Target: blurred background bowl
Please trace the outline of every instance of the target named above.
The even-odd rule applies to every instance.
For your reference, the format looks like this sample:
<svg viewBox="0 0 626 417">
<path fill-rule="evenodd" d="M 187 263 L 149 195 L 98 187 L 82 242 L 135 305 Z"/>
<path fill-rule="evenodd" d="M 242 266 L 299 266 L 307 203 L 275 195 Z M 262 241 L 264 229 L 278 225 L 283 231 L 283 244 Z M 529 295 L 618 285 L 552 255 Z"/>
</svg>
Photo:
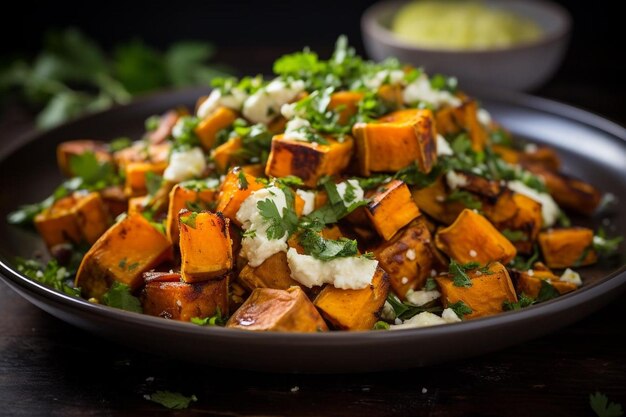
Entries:
<svg viewBox="0 0 626 417">
<path fill-rule="evenodd" d="M 402 6 L 409 3 L 405 0 L 383 1 L 370 7 L 362 16 L 361 27 L 365 49 L 374 60 L 382 60 L 389 57 L 395 57 L 404 62 L 423 67 L 428 73 L 439 73 L 456 76 L 464 89 L 489 87 L 523 91 L 531 90 L 540 87 L 554 75 L 562 61 L 568 46 L 571 29 L 571 17 L 565 9 L 554 3 L 542 0 L 486 0 L 485 4 L 489 7 L 499 8 L 534 21 L 542 30 L 541 36 L 535 41 L 503 48 L 478 50 L 454 49 L 436 49 L 416 46 L 397 37 L 390 29 L 394 16 Z"/>
</svg>

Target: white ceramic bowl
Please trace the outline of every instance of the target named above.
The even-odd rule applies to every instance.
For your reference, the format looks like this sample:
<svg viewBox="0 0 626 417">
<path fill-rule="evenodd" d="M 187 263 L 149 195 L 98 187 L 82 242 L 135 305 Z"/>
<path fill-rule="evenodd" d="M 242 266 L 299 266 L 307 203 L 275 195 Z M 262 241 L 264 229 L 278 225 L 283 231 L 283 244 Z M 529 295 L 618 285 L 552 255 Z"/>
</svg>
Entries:
<svg viewBox="0 0 626 417">
<path fill-rule="evenodd" d="M 362 17 L 361 26 L 366 51 L 374 60 L 380 60 L 390 57 L 395 57 L 404 62 L 423 67 L 428 73 L 439 73 L 456 76 L 463 88 L 478 87 L 501 88 L 513 90 L 532 90 L 544 84 L 557 70 L 567 49 L 571 30 L 571 17 L 565 9 L 554 3 L 544 0 L 485 0 L 488 6 L 501 8 L 531 19 L 543 29 L 543 35 L 536 41 L 504 48 L 484 50 L 449 50 L 418 47 L 396 37 L 389 28 L 395 14 L 407 0 L 380 1 L 367 9 Z"/>
</svg>

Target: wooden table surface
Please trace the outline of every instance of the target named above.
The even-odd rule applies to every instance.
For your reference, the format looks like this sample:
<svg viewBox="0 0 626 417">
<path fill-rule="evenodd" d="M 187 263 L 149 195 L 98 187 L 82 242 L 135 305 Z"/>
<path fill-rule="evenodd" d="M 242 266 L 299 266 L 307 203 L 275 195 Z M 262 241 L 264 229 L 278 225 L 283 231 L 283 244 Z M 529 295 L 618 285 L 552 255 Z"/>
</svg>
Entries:
<svg viewBox="0 0 626 417">
<path fill-rule="evenodd" d="M 160 390 L 178 391 L 199 398 L 184 414 L 189 415 L 248 416 L 304 415 L 311 416 L 367 415 L 481 416 L 593 416 L 588 399 L 589 394 L 599 390 L 612 400 L 626 405 L 626 350 L 621 342 L 626 335 L 624 308 L 626 295 L 588 318 L 548 336 L 492 354 L 438 366 L 397 372 L 351 375 L 276 375 L 217 369 L 168 360 L 138 352 L 79 330 L 41 311 L 0 282 L 0 415 L 47 416 L 178 415 L 178 413 L 144 399 L 144 395 Z M 626 120 L 623 70 L 609 65 L 590 71 L 593 63 L 579 54 L 570 56 L 559 76 L 537 93 L 596 111 L 624 124 Z M 10 108 L 0 122 L 0 131 L 4 138 L 30 127 L 30 121 Z M 232 51 L 234 57 L 242 51 Z"/>
</svg>

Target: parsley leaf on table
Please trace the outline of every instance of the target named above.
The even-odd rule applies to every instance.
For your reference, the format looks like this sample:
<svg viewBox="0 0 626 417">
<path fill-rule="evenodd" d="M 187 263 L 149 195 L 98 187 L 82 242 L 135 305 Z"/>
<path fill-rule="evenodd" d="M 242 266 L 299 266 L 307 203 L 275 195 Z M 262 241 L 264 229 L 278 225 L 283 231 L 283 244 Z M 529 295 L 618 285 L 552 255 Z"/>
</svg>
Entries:
<svg viewBox="0 0 626 417">
<path fill-rule="evenodd" d="M 611 402 L 610 404 L 608 398 L 605 394 L 598 392 L 594 394 L 590 394 L 589 397 L 590 406 L 595 413 L 599 417 L 619 417 L 623 415 L 623 410 L 621 404 Z"/>
</svg>

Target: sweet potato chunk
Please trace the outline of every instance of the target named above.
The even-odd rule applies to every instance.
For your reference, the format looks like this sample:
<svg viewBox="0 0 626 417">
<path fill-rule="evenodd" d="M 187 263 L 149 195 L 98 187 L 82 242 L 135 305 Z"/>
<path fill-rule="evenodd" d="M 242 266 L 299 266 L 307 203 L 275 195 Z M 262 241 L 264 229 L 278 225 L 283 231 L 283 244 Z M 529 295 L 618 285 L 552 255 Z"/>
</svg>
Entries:
<svg viewBox="0 0 626 417">
<path fill-rule="evenodd" d="M 133 214 L 115 224 L 104 233 L 94 244 L 83 258 L 76 277 L 76 286 L 81 288 L 82 293 L 87 299 L 92 297 L 99 299 L 108 289 L 114 280 L 127 285 L 134 291 L 142 284 L 142 274 L 165 260 L 171 258 L 171 246 L 165 235 L 161 233 L 154 227 L 141 214 Z"/>
<path fill-rule="evenodd" d="M 324 317 L 334 328 L 342 330 L 370 330 L 378 319 L 380 312 L 387 298 L 389 287 L 389 281 L 387 275 L 382 269 L 378 268 L 369 287 L 357 290 L 349 290 L 339 289 L 331 285 L 326 285 L 315 299 L 314 303 Z"/>
<path fill-rule="evenodd" d="M 571 282 L 561 281 L 551 270 L 541 263 L 536 263 L 533 267 L 533 269 L 528 271 L 514 271 L 513 275 L 516 282 L 516 288 L 518 293 L 523 293 L 533 298 L 537 298 L 540 292 L 542 285 L 542 281 L 547 281 L 562 295 L 577 289 L 577 285 Z"/>
<path fill-rule="evenodd" d="M 244 172 L 238 167 L 234 167 L 227 175 L 222 184 L 220 192 L 217 199 L 217 205 L 216 209 L 233 222 L 239 226 L 242 226 L 236 218 L 236 214 L 244 200 L 253 192 L 263 188 L 263 185 L 257 182 L 255 177 Z M 245 180 L 241 181 L 240 174 Z"/>
<path fill-rule="evenodd" d="M 267 259 L 260 265 L 256 267 L 252 267 L 247 264 L 241 271 L 238 280 L 244 287 L 251 291 L 257 288 L 268 288 L 285 290 L 293 286 L 299 286 L 299 283 L 292 279 L 285 252 L 278 252 Z"/>
<path fill-rule="evenodd" d="M 191 188 L 187 188 L 183 182 L 174 186 L 170 192 L 166 223 L 166 235 L 173 245 L 177 245 L 179 241 L 178 213 L 183 209 L 187 209 L 193 211 L 200 211 L 208 209 L 210 204 L 215 201 L 217 194 L 216 190 L 209 188 L 204 189 Z"/>
<path fill-rule="evenodd" d="M 343 125 L 347 124 L 352 117 L 357 113 L 358 104 L 364 97 L 363 93 L 354 91 L 340 91 L 332 94 L 328 105 L 328 109 L 337 111 L 339 115 L 339 119 L 338 122 Z"/>
<path fill-rule="evenodd" d="M 436 278 L 442 294 L 442 300 L 445 307 L 462 300 L 468 307 L 472 309 L 472 313 L 464 316 L 465 319 L 472 319 L 497 314 L 503 311 L 503 301 L 517 302 L 517 297 L 512 282 L 506 269 L 500 262 L 495 262 L 490 265 L 487 273 L 476 270 L 468 272 L 472 285 L 469 287 L 459 287 L 455 286 L 452 279 L 447 276 L 440 276 Z"/>
<path fill-rule="evenodd" d="M 257 331 L 311 332 L 327 331 L 328 327 L 314 306 L 300 287 L 292 287 L 286 290 L 263 288 L 255 289 L 247 300 L 231 317 L 225 327 Z"/>
<path fill-rule="evenodd" d="M 487 216 L 498 229 L 502 231 L 507 230 L 511 232 L 521 232 L 521 237 L 511 241 L 519 252 L 527 254 L 531 253 L 533 249 L 533 245 L 537 238 L 542 227 L 543 222 L 541 208 L 541 204 L 521 194 L 513 193 L 509 191 L 501 196 L 498 201 L 510 200 L 512 204 L 496 204 L 494 208 L 495 214 L 490 215 L 485 206 L 485 211 Z M 506 213 L 510 213 L 512 217 L 502 220 L 498 219 L 506 217 Z"/>
<path fill-rule="evenodd" d="M 89 152 L 93 153 L 99 162 L 112 162 L 112 156 L 109 152 L 106 144 L 102 142 L 93 140 L 74 140 L 60 143 L 57 147 L 57 163 L 63 175 L 70 177 L 77 175 L 71 169 L 71 165 L 70 161 L 72 157 L 80 155 Z"/>
<path fill-rule="evenodd" d="M 110 223 L 110 216 L 98 192 L 87 193 L 76 193 L 58 200 L 54 204 L 37 215 L 34 221 L 35 226 L 49 248 L 58 244 L 67 243 L 79 243 L 84 242 L 92 244 L 106 231 Z"/>
<path fill-rule="evenodd" d="M 128 196 L 141 196 L 147 194 L 146 179 L 149 172 L 150 172 L 156 175 L 162 175 L 167 166 L 167 162 L 162 162 L 155 163 L 145 162 L 134 162 L 128 163 L 125 167 L 125 194 Z"/>
<path fill-rule="evenodd" d="M 182 282 L 149 282 L 144 288 L 141 299 L 144 313 L 151 315 L 173 320 L 188 321 L 195 317 L 203 318 L 216 315 L 218 307 L 222 315 L 228 315 L 228 277 L 222 279 L 190 284 Z"/>
<path fill-rule="evenodd" d="M 221 215 L 208 212 L 191 212 L 184 210 L 178 214 L 180 233 L 181 271 L 182 277 L 185 282 L 198 282 L 221 276 L 233 268 L 232 246 L 229 231 L 229 220 Z"/>
<path fill-rule="evenodd" d="M 99 193 L 107 210 L 111 217 L 111 218 L 115 218 L 119 215 L 127 211 L 128 207 L 128 202 L 127 198 L 124 193 L 123 187 L 120 184 L 115 186 L 110 186 L 98 192 Z"/>
<path fill-rule="evenodd" d="M 569 227 L 571 228 L 549 229 L 540 233 L 538 240 L 545 261 L 548 267 L 553 268 L 565 268 L 573 266 L 583 266 L 592 264 L 597 261 L 597 255 L 592 246 L 593 240 L 593 230 L 581 227 Z"/>
<path fill-rule="evenodd" d="M 447 193 L 446 187 L 443 180 L 443 176 L 439 178 L 429 186 L 420 189 L 416 188 L 412 188 L 412 197 L 419 209 L 427 214 L 434 219 L 444 224 L 450 225 L 466 207 L 461 202 L 455 201 L 446 201 Z"/>
<path fill-rule="evenodd" d="M 470 137 L 472 144 L 472 148 L 476 151 L 481 151 L 487 143 L 488 139 L 488 134 L 485 128 L 480 122 L 477 117 L 478 105 L 476 101 L 465 99 L 461 105 L 456 107 L 443 107 L 435 113 L 437 132 L 443 135 L 457 134 L 463 131 L 467 131 Z"/>
<path fill-rule="evenodd" d="M 374 123 L 356 123 L 353 127 L 353 134 L 356 139 L 357 155 L 361 174 L 366 176 L 373 172 L 395 172 L 416 162 L 422 172 L 429 173 L 437 160 L 436 149 L 436 134 L 433 113 L 429 110 L 410 109 L 393 112 Z"/>
<path fill-rule="evenodd" d="M 127 165 L 134 162 L 155 163 L 153 164 L 167 163 L 171 147 L 171 142 L 167 141 L 159 144 L 151 144 L 146 147 L 145 142 L 141 141 L 135 143 L 131 146 L 118 151 L 113 154 L 113 158 L 116 164 L 121 171 L 124 171 Z"/>
<path fill-rule="evenodd" d="M 382 268 L 387 272 L 390 284 L 395 293 L 403 300 L 409 289 L 418 289 L 423 287 L 436 262 L 431 235 L 424 222 L 422 216 L 397 233 L 392 240 L 383 243 L 377 247 L 373 251 Z"/>
<path fill-rule="evenodd" d="M 419 209 L 413 200 L 407 185 L 403 182 L 399 180 L 392 180 L 377 190 L 374 194 L 370 196 L 371 201 L 365 206 L 366 212 L 374 227 L 381 237 L 387 240 L 391 239 L 397 231 L 420 215 Z"/>
<path fill-rule="evenodd" d="M 306 186 L 314 187 L 322 176 L 339 174 L 349 164 L 353 147 L 353 138 L 345 137 L 343 142 L 339 142 L 329 137 L 327 138 L 328 144 L 321 144 L 289 139 L 282 135 L 275 135 L 272 140 L 271 151 L 267 162 L 265 174 L 269 176 L 280 177 L 293 175 L 301 178 Z"/>
<path fill-rule="evenodd" d="M 223 107 L 219 107 L 198 124 L 195 130 L 195 132 L 199 138 L 202 146 L 206 151 L 210 151 L 213 147 L 215 143 L 217 133 L 221 130 L 231 125 L 237 117 L 237 113 L 229 108 Z"/>
<path fill-rule="evenodd" d="M 215 163 L 217 169 L 221 172 L 226 172 L 230 166 L 232 166 L 236 160 L 236 154 L 242 147 L 242 140 L 240 137 L 236 137 L 229 140 L 212 150 L 211 155 Z"/>
<path fill-rule="evenodd" d="M 543 168 L 553 171 L 557 171 L 560 167 L 560 160 L 557 153 L 551 148 L 543 146 L 538 146 L 535 150 L 522 152 L 506 146 L 498 145 L 493 145 L 494 152 L 507 162 L 511 164 L 516 164 L 529 165 L 527 164 L 537 165 Z"/>
<path fill-rule="evenodd" d="M 436 246 L 453 259 L 461 263 L 476 262 L 483 264 L 498 261 L 506 264 L 514 258 L 517 252 L 513 244 L 502 235 L 486 218 L 472 210 L 464 209 L 452 225 L 437 232 L 435 238 Z"/>
</svg>

